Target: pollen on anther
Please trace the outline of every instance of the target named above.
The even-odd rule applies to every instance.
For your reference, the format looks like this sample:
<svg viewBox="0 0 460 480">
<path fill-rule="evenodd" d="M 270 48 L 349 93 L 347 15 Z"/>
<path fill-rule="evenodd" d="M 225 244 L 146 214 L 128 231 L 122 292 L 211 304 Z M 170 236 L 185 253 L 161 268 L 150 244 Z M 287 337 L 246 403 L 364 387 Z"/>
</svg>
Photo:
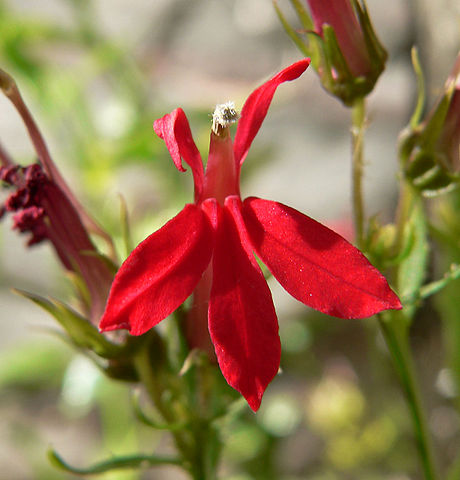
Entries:
<svg viewBox="0 0 460 480">
<path fill-rule="evenodd" d="M 212 117 L 212 131 L 216 134 L 218 134 L 220 129 L 225 128 L 234 123 L 239 119 L 239 114 L 235 108 L 234 102 L 229 101 L 223 104 L 217 104 Z"/>
</svg>

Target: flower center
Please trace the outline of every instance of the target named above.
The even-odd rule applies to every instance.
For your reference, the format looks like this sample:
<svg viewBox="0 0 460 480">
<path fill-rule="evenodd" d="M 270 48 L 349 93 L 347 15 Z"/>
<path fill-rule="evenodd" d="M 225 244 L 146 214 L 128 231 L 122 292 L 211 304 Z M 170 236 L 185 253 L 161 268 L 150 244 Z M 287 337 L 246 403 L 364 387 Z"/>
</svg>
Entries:
<svg viewBox="0 0 460 480">
<path fill-rule="evenodd" d="M 239 118 L 239 114 L 235 108 L 234 102 L 229 101 L 223 104 L 217 104 L 212 117 L 212 131 L 217 135 L 222 135 L 225 129 L 230 125 L 236 122 Z"/>
</svg>

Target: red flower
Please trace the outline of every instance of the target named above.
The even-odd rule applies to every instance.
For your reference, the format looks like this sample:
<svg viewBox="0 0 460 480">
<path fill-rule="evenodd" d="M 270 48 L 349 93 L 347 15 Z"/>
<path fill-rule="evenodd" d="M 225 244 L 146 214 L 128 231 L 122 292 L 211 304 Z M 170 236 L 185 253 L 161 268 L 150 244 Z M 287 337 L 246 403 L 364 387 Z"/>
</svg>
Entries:
<svg viewBox="0 0 460 480">
<path fill-rule="evenodd" d="M 254 256 L 254 251 L 287 291 L 301 302 L 325 313 L 346 318 L 367 317 L 384 309 L 402 307 L 383 277 L 360 252 L 336 233 L 293 209 L 279 203 L 252 197 L 241 200 L 239 190 L 240 168 L 267 112 L 276 88 L 283 82 L 293 80 L 301 75 L 309 65 L 309 60 L 302 60 L 285 69 L 253 92 L 244 104 L 233 144 L 227 126 L 238 118 L 231 103 L 218 106 L 213 118 L 209 155 L 205 174 L 200 154 L 193 140 L 187 118 L 180 108 L 154 122 L 154 130 L 164 140 L 177 168 L 184 172 L 181 159 L 185 160 L 193 172 L 195 188 L 195 203 L 186 205 L 179 214 L 137 246 L 122 266 L 115 278 L 100 327 L 103 331 L 126 328 L 134 335 L 143 334 L 179 307 L 207 277 L 211 278 L 208 312 L 209 332 L 221 370 L 228 383 L 244 395 L 253 411 L 258 409 L 265 389 L 278 371 L 280 360 L 280 344 L 277 319 L 269 288 Z"/>
</svg>

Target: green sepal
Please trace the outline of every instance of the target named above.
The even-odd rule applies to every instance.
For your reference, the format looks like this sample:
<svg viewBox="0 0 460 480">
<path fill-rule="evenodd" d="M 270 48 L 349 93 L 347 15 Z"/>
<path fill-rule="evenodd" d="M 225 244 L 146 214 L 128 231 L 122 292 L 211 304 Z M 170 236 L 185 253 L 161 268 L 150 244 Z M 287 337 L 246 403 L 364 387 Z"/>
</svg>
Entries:
<svg viewBox="0 0 460 480">
<path fill-rule="evenodd" d="M 327 71 L 330 72 L 333 70 L 337 72 L 337 80 L 331 80 L 334 82 L 330 87 L 334 88 L 334 83 L 338 84 L 336 88 L 343 83 L 347 84 L 353 81 L 353 77 L 341 50 L 334 30 L 330 25 L 326 24 L 323 27 L 323 43 L 322 43 L 328 67 Z"/>
<path fill-rule="evenodd" d="M 369 75 L 363 76 L 355 76 L 351 71 L 339 45 L 334 29 L 329 25 L 325 24 L 323 27 L 323 38 L 319 35 L 313 32 L 308 35 L 310 38 L 314 34 L 317 44 L 316 62 L 312 62 L 315 69 L 319 71 L 323 86 L 335 96 L 339 98 L 347 106 L 351 106 L 357 99 L 362 98 L 372 91 L 378 77 L 384 68 L 387 53 L 375 67 L 372 63 L 372 70 Z M 335 76 L 331 73 L 335 71 Z"/>
<path fill-rule="evenodd" d="M 312 30 L 314 29 L 314 25 L 308 13 L 301 0 L 290 0 L 291 4 L 295 10 L 302 25 L 305 30 Z"/>
<path fill-rule="evenodd" d="M 65 462 L 59 454 L 53 449 L 49 449 L 47 455 L 49 460 L 52 465 L 64 471 L 78 475 L 93 475 L 121 469 L 140 469 L 163 465 L 175 465 L 187 469 L 185 463 L 178 458 L 139 454 L 116 457 L 100 462 L 86 468 L 82 468 L 74 467 Z"/>
<path fill-rule="evenodd" d="M 273 4 L 278 17 L 283 27 L 288 35 L 295 44 L 300 51 L 306 56 L 310 55 L 307 47 L 302 40 L 296 31 L 292 27 L 289 23 L 279 7 L 278 6 L 276 0 L 273 0 Z"/>
<path fill-rule="evenodd" d="M 117 345 L 111 342 L 102 334 L 85 318 L 63 303 L 53 299 L 47 299 L 38 295 L 20 290 L 13 290 L 17 293 L 32 301 L 51 314 L 57 320 L 67 333 L 73 344 L 80 348 L 87 349 L 95 353 L 102 358 L 109 359 L 117 358 L 123 350 L 122 345 Z"/>
<path fill-rule="evenodd" d="M 140 422 L 156 430 L 176 431 L 183 430 L 187 429 L 187 424 L 179 422 L 175 423 L 166 424 L 151 418 L 150 416 L 146 414 L 140 404 L 140 394 L 139 390 L 135 390 L 132 396 L 132 400 L 133 410 L 136 417 Z"/>
<path fill-rule="evenodd" d="M 421 121 L 426 100 L 425 80 L 419 58 L 418 51 L 415 46 L 411 50 L 411 58 L 414 71 L 416 76 L 417 86 L 417 99 L 416 106 L 410 120 L 409 126 L 414 129 Z"/>
<path fill-rule="evenodd" d="M 417 306 L 413 299 L 417 299 L 425 278 L 428 261 L 429 246 L 427 239 L 427 226 L 422 201 L 420 198 L 414 197 L 410 212 L 404 225 L 403 238 L 403 244 L 407 242 L 410 246 L 410 249 L 398 265 L 396 279 L 396 285 L 398 294 L 402 299 L 406 299 L 403 312 L 406 319 L 410 322 L 416 310 Z"/>
<path fill-rule="evenodd" d="M 413 156 L 418 154 L 420 151 L 430 153 L 435 151 L 438 140 L 443 128 L 454 90 L 455 85 L 453 84 L 449 87 L 441 98 L 438 104 L 425 121 L 420 122 L 420 119 L 425 101 L 425 97 L 424 80 L 417 53 L 413 49 L 412 54 L 413 65 L 417 77 L 418 93 L 416 106 L 408 127 L 402 132 L 399 149 L 401 158 L 405 167 L 408 168 L 407 163 L 414 161 Z M 414 155 L 413 150 L 416 150 Z"/>
<path fill-rule="evenodd" d="M 388 53 L 380 42 L 376 35 L 369 16 L 366 4 L 364 1 L 360 2 L 357 0 L 352 0 L 353 6 L 357 14 L 359 23 L 363 33 L 364 40 L 366 44 L 368 55 L 371 63 L 372 71 L 372 78 L 373 86 L 385 67 L 385 64 L 388 57 Z"/>
<path fill-rule="evenodd" d="M 120 220 L 122 231 L 122 235 L 124 246 L 126 257 L 130 254 L 134 248 L 134 243 L 132 238 L 130 225 L 127 205 L 124 197 L 120 195 Z"/>
<path fill-rule="evenodd" d="M 452 84 L 442 97 L 433 113 L 429 117 L 428 122 L 423 126 L 423 130 L 420 135 L 419 142 L 420 148 L 425 149 L 429 149 L 435 146 L 439 138 L 445 123 L 446 118 L 450 105 L 455 85 Z"/>
</svg>

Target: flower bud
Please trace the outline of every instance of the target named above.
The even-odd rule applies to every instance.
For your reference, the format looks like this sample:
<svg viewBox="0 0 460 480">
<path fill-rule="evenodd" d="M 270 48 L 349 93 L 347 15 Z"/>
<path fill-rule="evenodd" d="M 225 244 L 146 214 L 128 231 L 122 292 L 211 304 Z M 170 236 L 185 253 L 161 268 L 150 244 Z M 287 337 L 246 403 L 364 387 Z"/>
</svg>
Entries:
<svg viewBox="0 0 460 480">
<path fill-rule="evenodd" d="M 400 149 L 400 155 L 403 163 L 405 175 L 425 196 L 433 196 L 455 188 L 460 180 L 460 52 L 453 69 L 446 82 L 442 95 L 423 121 L 411 124 L 403 134 Z"/>
<path fill-rule="evenodd" d="M 387 53 L 379 41 L 375 33 L 364 1 L 352 0 L 307 0 L 311 15 L 310 16 L 299 0 L 290 0 L 304 28 L 302 37 L 290 26 L 276 5 L 276 9 L 285 29 L 303 53 L 312 58 L 312 64 L 317 71 L 324 87 L 331 93 L 339 98 L 347 105 L 353 104 L 354 100 L 365 96 L 372 91 L 377 80 L 384 68 L 387 57 Z"/>
</svg>

